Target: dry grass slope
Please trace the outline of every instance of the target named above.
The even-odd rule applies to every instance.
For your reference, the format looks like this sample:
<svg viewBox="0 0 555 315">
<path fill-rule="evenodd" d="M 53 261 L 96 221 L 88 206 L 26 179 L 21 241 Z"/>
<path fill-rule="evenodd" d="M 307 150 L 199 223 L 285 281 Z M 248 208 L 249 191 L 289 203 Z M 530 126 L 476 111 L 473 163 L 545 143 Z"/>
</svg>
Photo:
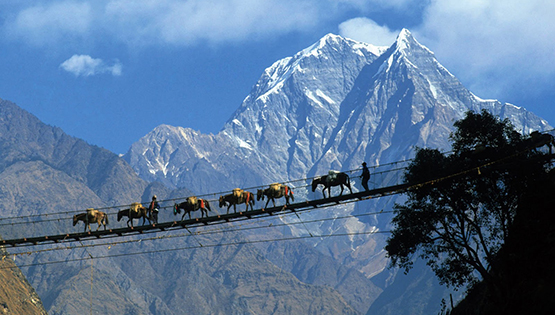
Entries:
<svg viewBox="0 0 555 315">
<path fill-rule="evenodd" d="M 39 297 L 35 291 L 30 285 L 20 270 L 11 259 L 7 258 L 0 261 L 0 314 L 37 315 L 47 314 Z M 4 249 L 0 247 L 0 256 L 4 257 L 6 253 Z"/>
</svg>

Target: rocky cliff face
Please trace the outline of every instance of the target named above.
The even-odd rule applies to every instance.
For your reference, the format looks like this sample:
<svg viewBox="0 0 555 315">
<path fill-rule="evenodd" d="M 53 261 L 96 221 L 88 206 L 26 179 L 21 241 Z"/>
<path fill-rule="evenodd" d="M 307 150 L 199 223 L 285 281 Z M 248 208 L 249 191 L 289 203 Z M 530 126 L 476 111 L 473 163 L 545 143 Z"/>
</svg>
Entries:
<svg viewBox="0 0 555 315">
<path fill-rule="evenodd" d="M 161 125 L 133 145 L 124 157 L 143 179 L 163 181 L 174 185 L 191 187 L 196 193 L 207 193 L 224 186 L 252 185 L 303 178 L 309 175 L 322 174 L 331 169 L 358 169 L 362 160 L 374 165 L 401 160 L 411 156 L 413 146 L 422 146 L 446 148 L 453 121 L 461 119 L 466 111 L 486 108 L 502 118 L 508 118 L 524 133 L 548 127 L 547 122 L 522 108 L 492 100 L 480 99 L 469 91 L 437 61 L 433 53 L 415 40 L 408 30 L 403 30 L 391 47 L 377 47 L 329 34 L 313 45 L 293 56 L 278 61 L 266 69 L 247 97 L 217 135 L 205 135 L 186 128 Z M 249 180 L 241 175 L 241 164 L 249 164 Z M 212 173 L 207 178 L 196 173 L 201 174 Z"/>
</svg>

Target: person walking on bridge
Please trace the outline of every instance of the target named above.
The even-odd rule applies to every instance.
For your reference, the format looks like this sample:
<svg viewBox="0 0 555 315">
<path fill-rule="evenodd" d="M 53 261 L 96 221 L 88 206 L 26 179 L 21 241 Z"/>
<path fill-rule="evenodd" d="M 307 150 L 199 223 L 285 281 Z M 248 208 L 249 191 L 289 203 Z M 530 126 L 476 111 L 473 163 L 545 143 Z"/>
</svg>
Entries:
<svg viewBox="0 0 555 315">
<path fill-rule="evenodd" d="M 368 182 L 370 178 L 370 173 L 368 168 L 366 162 L 363 162 L 362 165 L 362 173 L 360 176 L 361 180 L 361 184 L 365 190 L 366 191 L 370 190 L 369 189 L 368 186 Z"/>
<path fill-rule="evenodd" d="M 158 222 L 158 214 L 160 207 L 159 203 L 157 201 L 157 197 L 155 194 L 152 198 L 152 200 L 149 206 L 149 214 L 154 223 L 157 224 Z"/>
</svg>

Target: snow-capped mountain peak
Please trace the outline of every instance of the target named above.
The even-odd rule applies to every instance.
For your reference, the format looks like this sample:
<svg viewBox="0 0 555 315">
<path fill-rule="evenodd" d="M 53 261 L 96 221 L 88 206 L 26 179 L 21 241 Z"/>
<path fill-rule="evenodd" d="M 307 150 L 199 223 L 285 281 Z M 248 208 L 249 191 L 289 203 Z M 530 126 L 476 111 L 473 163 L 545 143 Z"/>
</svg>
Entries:
<svg viewBox="0 0 555 315">
<path fill-rule="evenodd" d="M 177 137 L 168 143 L 161 140 L 140 141 L 141 145 L 134 145 L 126 157 L 138 171 L 150 180 L 162 178 L 176 186 L 187 186 L 195 190 L 194 175 L 184 174 L 195 168 L 195 161 L 216 170 L 222 170 L 221 176 L 233 178 L 233 173 L 242 167 L 228 165 L 230 160 L 247 160 L 262 172 L 254 179 L 243 177 L 230 185 L 239 185 L 246 181 L 250 184 L 290 179 L 302 178 L 310 174 L 319 174 L 330 169 L 350 169 L 358 167 L 362 160 L 373 163 L 385 163 L 410 157 L 414 146 L 445 147 L 454 120 L 462 118 L 465 111 L 488 108 L 495 114 L 511 118 L 514 124 L 522 130 L 546 129 L 547 123 L 525 110 L 494 101 L 478 99 L 438 62 L 433 53 L 415 39 L 409 30 L 403 29 L 393 44 L 387 49 L 329 34 L 294 55 L 278 60 L 264 71 L 250 93 L 218 134 L 213 136 Z M 217 144 L 217 154 L 208 146 L 198 141 Z M 148 145 L 169 148 L 165 150 L 145 150 Z"/>
<path fill-rule="evenodd" d="M 407 29 L 402 29 L 398 36 L 397 35 L 396 41 L 397 49 L 403 50 L 410 49 L 410 48 L 413 44 L 417 44 L 420 45 L 413 37 L 411 32 Z"/>
<path fill-rule="evenodd" d="M 370 53 L 376 56 L 380 55 L 387 50 L 388 47 L 384 46 L 377 46 L 367 43 L 357 41 L 334 34 L 329 33 L 315 43 L 296 54 L 298 56 L 306 57 L 311 56 L 318 57 L 324 55 L 324 59 L 329 50 L 334 50 L 338 51 L 345 48 L 341 46 L 348 46 L 356 53 L 363 55 Z"/>
<path fill-rule="evenodd" d="M 315 63 L 311 59 L 321 59 L 325 64 L 327 59 L 334 61 L 338 59 L 335 55 L 340 54 L 355 54 L 362 58 L 367 59 L 369 58 L 374 59 L 386 51 L 388 47 L 378 46 L 352 40 L 330 33 L 323 37 L 312 45 L 302 50 L 293 56 L 284 58 L 277 61 L 265 70 L 262 76 L 255 86 L 257 97 L 260 101 L 265 101 L 269 94 L 278 93 L 284 82 L 292 76 L 295 72 L 302 73 L 307 69 L 306 64 Z M 246 98 L 251 98 L 253 93 Z"/>
<path fill-rule="evenodd" d="M 292 56 L 283 58 L 264 70 L 248 96 L 216 135 L 204 135 L 186 128 L 164 126 L 149 134 L 134 145 L 124 157 L 142 177 L 150 181 L 158 180 L 176 187 L 185 187 L 198 194 L 229 190 L 238 187 L 246 188 L 288 181 L 293 188 L 296 200 L 315 196 L 307 188 L 310 177 L 325 174 L 331 169 L 350 173 L 355 192 L 360 187 L 357 176 L 363 160 L 371 167 L 411 159 L 415 147 L 448 148 L 448 137 L 453 128 L 453 122 L 462 118 L 467 111 L 486 109 L 502 118 L 509 118 L 516 127 L 524 133 L 551 128 L 546 121 L 520 107 L 475 97 L 456 77 L 443 67 L 430 50 L 418 42 L 408 30 L 403 29 L 395 41 L 387 50 L 330 34 Z M 343 263 L 357 268 L 369 277 L 378 273 L 387 264 L 380 249 L 381 241 L 378 236 L 354 236 L 345 239 L 313 238 L 315 247 Z M 384 215 L 364 219 L 354 216 L 344 222 L 332 221 L 310 226 L 323 234 L 341 231 L 371 231 L 388 228 L 390 217 Z M 333 209 L 342 216 L 390 209 L 397 200 L 382 198 L 355 205 L 340 205 Z M 371 188 L 399 183 L 399 177 L 379 174 L 372 168 Z M 291 227 L 291 233 L 298 235 L 306 233 L 306 228 Z"/>
</svg>

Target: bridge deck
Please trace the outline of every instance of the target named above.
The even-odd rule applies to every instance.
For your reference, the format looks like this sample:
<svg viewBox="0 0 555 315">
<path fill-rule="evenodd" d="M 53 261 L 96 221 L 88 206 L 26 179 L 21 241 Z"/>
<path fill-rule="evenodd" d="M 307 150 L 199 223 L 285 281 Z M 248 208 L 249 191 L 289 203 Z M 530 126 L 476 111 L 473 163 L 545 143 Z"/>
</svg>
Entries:
<svg viewBox="0 0 555 315">
<path fill-rule="evenodd" d="M 386 187 L 328 198 L 305 201 L 306 202 L 293 203 L 286 206 L 278 206 L 264 209 L 262 208 L 249 211 L 232 213 L 178 221 L 174 221 L 131 227 L 127 227 L 86 232 L 64 234 L 26 238 L 0 240 L 0 246 L 4 247 L 29 246 L 71 242 L 87 240 L 104 239 L 114 237 L 137 235 L 147 232 L 154 232 L 180 229 L 197 226 L 220 224 L 240 219 L 251 219 L 263 216 L 293 212 L 303 211 L 321 206 L 328 206 L 347 201 L 356 201 L 400 193 L 404 192 L 409 186 L 408 184 L 402 184 L 400 185 L 390 186 Z"/>
</svg>

